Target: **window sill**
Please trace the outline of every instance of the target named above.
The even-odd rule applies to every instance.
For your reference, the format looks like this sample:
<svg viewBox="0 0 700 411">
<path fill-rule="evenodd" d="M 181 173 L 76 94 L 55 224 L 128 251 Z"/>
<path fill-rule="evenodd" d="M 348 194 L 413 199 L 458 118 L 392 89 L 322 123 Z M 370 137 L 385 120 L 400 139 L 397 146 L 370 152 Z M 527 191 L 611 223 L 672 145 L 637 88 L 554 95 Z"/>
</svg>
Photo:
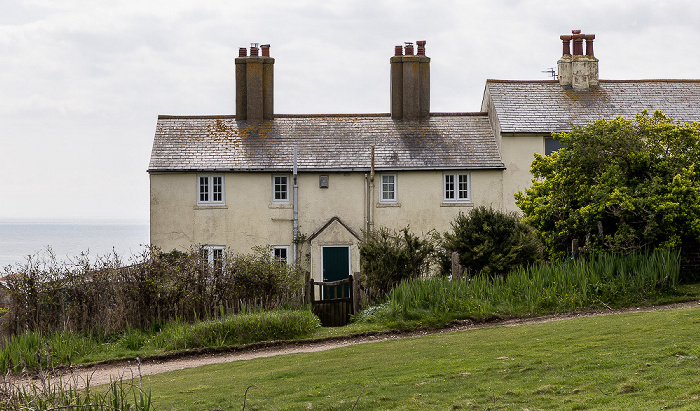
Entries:
<svg viewBox="0 0 700 411">
<path fill-rule="evenodd" d="M 442 202 L 440 207 L 474 207 L 474 204 L 471 202 Z"/>
<path fill-rule="evenodd" d="M 401 204 L 397 202 L 398 203 L 377 203 L 376 206 L 377 208 L 394 207 L 401 207 Z"/>
<path fill-rule="evenodd" d="M 273 209 L 292 209 L 293 207 L 293 205 L 289 203 L 269 203 L 268 206 L 268 208 Z"/>
<path fill-rule="evenodd" d="M 194 210 L 203 210 L 222 209 L 228 209 L 228 206 L 224 205 L 217 205 L 214 204 L 210 205 L 196 205 L 194 208 Z"/>
</svg>

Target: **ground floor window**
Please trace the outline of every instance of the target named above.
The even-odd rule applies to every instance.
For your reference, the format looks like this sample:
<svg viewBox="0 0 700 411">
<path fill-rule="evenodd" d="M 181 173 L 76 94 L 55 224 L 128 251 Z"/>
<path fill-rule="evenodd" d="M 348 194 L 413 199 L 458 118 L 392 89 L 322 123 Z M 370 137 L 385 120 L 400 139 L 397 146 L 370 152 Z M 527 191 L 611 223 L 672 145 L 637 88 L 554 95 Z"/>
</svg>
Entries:
<svg viewBox="0 0 700 411">
<path fill-rule="evenodd" d="M 272 249 L 272 253 L 271 257 L 276 260 L 286 263 L 289 263 L 289 246 L 274 246 Z"/>
<path fill-rule="evenodd" d="M 215 272 L 220 272 L 223 270 L 225 261 L 225 246 L 206 245 L 201 247 L 200 252 L 200 256 L 202 263 Z"/>
</svg>

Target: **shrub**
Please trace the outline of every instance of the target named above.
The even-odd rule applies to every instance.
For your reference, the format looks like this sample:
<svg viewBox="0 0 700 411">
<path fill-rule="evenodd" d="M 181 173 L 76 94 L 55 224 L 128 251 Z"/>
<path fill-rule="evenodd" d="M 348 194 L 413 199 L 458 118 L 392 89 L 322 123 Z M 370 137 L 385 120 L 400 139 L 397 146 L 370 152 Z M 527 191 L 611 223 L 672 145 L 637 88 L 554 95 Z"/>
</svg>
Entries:
<svg viewBox="0 0 700 411">
<path fill-rule="evenodd" d="M 458 252 L 459 260 L 469 276 L 479 274 L 488 276 L 503 275 L 516 267 L 532 264 L 542 260 L 542 246 L 532 229 L 520 221 L 517 213 L 506 213 L 484 207 L 479 207 L 466 214 L 460 213 L 452 223 L 453 231 L 445 234 L 444 248 L 449 252 Z"/>
<path fill-rule="evenodd" d="M 10 331 L 35 330 L 50 331 L 61 330 L 106 336 L 132 327 L 138 329 L 157 328 L 158 324 L 176 320 L 189 322 L 198 319 L 206 319 L 240 311 L 242 304 L 268 309 L 301 306 L 304 273 L 300 267 L 285 264 L 270 258 L 269 249 L 256 247 L 251 254 L 230 254 L 222 256 L 222 260 L 210 267 L 196 247 L 186 253 L 181 252 L 163 253 L 155 248 L 149 248 L 129 266 L 123 266 L 117 256 L 99 259 L 93 263 L 84 255 L 71 264 L 59 263 L 52 255 L 30 258 L 26 264 L 13 267 L 7 282 L 12 301 L 8 315 Z"/>
<path fill-rule="evenodd" d="M 362 274 L 362 281 L 364 286 L 378 290 L 382 294 L 387 292 L 402 280 L 409 278 L 416 278 L 427 273 L 431 257 L 434 253 L 435 246 L 431 240 L 420 238 L 410 232 L 407 226 L 397 233 L 384 228 L 366 233 L 364 239 L 360 244 L 360 250 Z"/>
</svg>

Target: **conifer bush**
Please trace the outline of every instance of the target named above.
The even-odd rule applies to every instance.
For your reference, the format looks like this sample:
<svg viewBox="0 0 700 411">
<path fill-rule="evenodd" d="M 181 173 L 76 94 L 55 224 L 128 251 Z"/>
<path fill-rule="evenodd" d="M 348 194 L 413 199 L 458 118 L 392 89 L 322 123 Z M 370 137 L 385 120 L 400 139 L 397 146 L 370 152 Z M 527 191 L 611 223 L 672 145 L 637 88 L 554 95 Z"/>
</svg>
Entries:
<svg viewBox="0 0 700 411">
<path fill-rule="evenodd" d="M 362 281 L 364 286 L 375 290 L 382 294 L 386 293 L 403 280 L 410 278 L 417 278 L 427 273 L 430 263 L 435 251 L 434 243 L 428 238 L 421 238 L 410 232 L 408 227 L 402 229 L 398 232 L 383 228 L 365 233 L 365 238 L 360 244 L 360 251 L 362 275 Z"/>
<path fill-rule="evenodd" d="M 518 266 L 525 266 L 542 261 L 543 247 L 532 229 L 521 221 L 517 213 L 507 213 L 484 207 L 474 208 L 469 214 L 460 213 L 452 223 L 452 231 L 445 233 L 443 246 L 448 253 L 458 252 L 460 263 L 465 269 L 468 276 L 479 275 L 489 276 L 504 275 Z"/>
</svg>

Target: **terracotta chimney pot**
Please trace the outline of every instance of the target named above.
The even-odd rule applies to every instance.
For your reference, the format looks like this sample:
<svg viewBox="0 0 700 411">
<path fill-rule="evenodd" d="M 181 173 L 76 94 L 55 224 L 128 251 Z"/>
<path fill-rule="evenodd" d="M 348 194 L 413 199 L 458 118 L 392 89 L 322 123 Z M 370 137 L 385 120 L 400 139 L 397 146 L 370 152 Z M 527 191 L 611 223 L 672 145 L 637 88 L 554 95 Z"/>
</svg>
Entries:
<svg viewBox="0 0 700 411">
<path fill-rule="evenodd" d="M 571 35 L 561 35 L 560 38 L 562 41 L 563 46 L 563 50 L 562 55 L 571 55 L 570 46 L 570 44 L 572 37 Z"/>
<path fill-rule="evenodd" d="M 417 41 L 416 43 L 418 47 L 417 51 L 417 55 L 425 55 L 425 47 L 426 41 L 424 40 L 422 41 Z"/>
<path fill-rule="evenodd" d="M 594 38 L 595 40 L 595 35 L 593 34 L 589 34 L 591 35 L 584 35 L 583 38 L 585 39 L 586 45 L 586 53 L 584 53 L 588 56 L 594 57 L 593 42 Z"/>
<path fill-rule="evenodd" d="M 573 54 L 576 55 L 583 55 L 583 35 L 579 34 L 575 34 L 571 37 L 573 37 Z M 579 31 L 580 33 L 580 30 L 576 30 Z"/>
</svg>

